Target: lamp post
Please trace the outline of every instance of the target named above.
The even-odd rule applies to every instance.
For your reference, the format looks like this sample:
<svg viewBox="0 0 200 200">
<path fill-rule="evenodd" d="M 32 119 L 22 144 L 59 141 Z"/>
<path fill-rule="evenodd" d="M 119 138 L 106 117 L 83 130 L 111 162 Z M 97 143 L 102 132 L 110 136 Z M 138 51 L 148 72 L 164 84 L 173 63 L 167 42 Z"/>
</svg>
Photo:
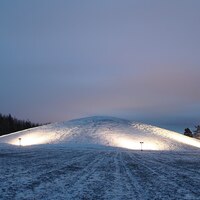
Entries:
<svg viewBox="0 0 200 200">
<path fill-rule="evenodd" d="M 141 146 L 141 151 L 143 151 L 142 146 L 144 142 L 140 142 Z"/>
<path fill-rule="evenodd" d="M 19 146 L 21 146 L 21 138 L 17 138 L 19 139 Z"/>
</svg>

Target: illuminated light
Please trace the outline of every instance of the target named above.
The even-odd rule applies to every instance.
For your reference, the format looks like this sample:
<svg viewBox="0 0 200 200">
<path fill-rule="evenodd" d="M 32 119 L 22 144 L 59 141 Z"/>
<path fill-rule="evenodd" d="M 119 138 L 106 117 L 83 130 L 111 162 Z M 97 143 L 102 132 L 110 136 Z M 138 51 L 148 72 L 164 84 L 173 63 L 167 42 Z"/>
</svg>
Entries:
<svg viewBox="0 0 200 200">
<path fill-rule="evenodd" d="M 51 141 L 51 138 L 44 134 L 42 134 L 38 132 L 38 133 L 29 134 L 25 135 L 23 135 L 19 138 L 21 138 L 20 142 L 20 146 L 27 146 L 34 145 L 43 144 L 47 143 Z M 13 145 L 19 145 L 19 140 L 17 139 L 12 139 L 9 143 Z"/>
<path fill-rule="evenodd" d="M 143 143 L 144 141 L 142 148 L 144 150 L 165 150 L 167 149 L 166 145 L 162 142 L 161 141 L 157 143 L 156 142 L 156 141 L 147 137 L 138 137 L 133 135 L 128 135 L 121 133 L 112 133 L 110 134 L 106 134 L 107 136 L 107 141 L 109 141 L 109 145 L 116 147 L 124 148 L 134 150 L 141 150 L 141 138 L 142 138 Z"/>
<path fill-rule="evenodd" d="M 130 138 L 118 138 L 114 140 L 114 144 L 115 146 L 129 149 L 136 150 L 141 150 L 141 145 L 139 140 L 135 140 Z M 142 149 L 145 150 L 162 150 L 157 145 L 151 142 L 146 141 L 146 142 L 143 143 Z"/>
<path fill-rule="evenodd" d="M 19 139 L 19 146 L 21 146 L 21 138 L 17 138 Z"/>
</svg>

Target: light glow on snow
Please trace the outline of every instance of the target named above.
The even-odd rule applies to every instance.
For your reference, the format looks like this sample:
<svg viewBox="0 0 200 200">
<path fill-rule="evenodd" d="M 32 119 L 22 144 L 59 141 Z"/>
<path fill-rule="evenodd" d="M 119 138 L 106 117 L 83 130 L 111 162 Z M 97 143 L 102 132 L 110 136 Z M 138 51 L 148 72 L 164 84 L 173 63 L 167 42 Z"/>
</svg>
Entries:
<svg viewBox="0 0 200 200">
<path fill-rule="evenodd" d="M 182 135 L 179 135 L 175 134 L 171 136 L 171 138 L 179 142 L 189 145 L 200 148 L 200 142 L 195 139 L 187 137 L 188 136 L 182 137 Z"/>
<path fill-rule="evenodd" d="M 134 135 L 129 135 L 125 134 L 122 132 L 116 132 L 114 133 L 111 131 L 105 133 L 106 136 L 107 134 L 106 140 L 109 141 L 109 145 L 116 147 L 124 148 L 134 150 L 141 150 L 141 143 L 139 142 L 143 142 L 142 146 L 142 150 L 165 150 L 166 148 L 166 147 L 163 142 L 156 143 L 158 142 L 154 140 L 147 137 L 138 137 Z"/>
<path fill-rule="evenodd" d="M 196 139 L 186 136 L 183 135 L 175 132 L 173 131 L 171 131 L 157 127 L 149 125 L 143 124 L 137 124 L 139 125 L 135 125 L 134 127 L 140 130 L 144 130 L 152 133 L 156 135 L 164 136 L 165 138 L 169 138 L 174 140 L 175 141 L 192 146 L 199 148 L 200 148 L 200 141 Z"/>
<path fill-rule="evenodd" d="M 99 145 L 124 148 L 128 149 L 137 150 L 141 150 L 141 142 L 143 142 L 142 147 L 143 150 L 181 150 L 190 149 L 190 147 L 195 147 L 200 148 L 200 141 L 196 139 L 188 137 L 178 133 L 157 127 L 149 125 L 139 123 L 135 123 L 131 124 L 128 122 L 121 121 L 116 119 L 111 120 L 102 118 L 91 118 L 89 121 L 86 117 L 85 121 L 84 119 L 72 121 L 68 123 L 57 123 L 13 133 L 6 136 L 0 136 L 0 143 L 6 143 L 19 146 L 19 145 L 24 146 L 46 144 L 63 144 L 78 145 L 76 144 L 85 145 Z M 18 139 L 21 138 L 21 141 Z"/>
<path fill-rule="evenodd" d="M 50 140 L 50 139 L 47 135 L 41 134 L 39 131 L 38 133 L 23 135 L 20 137 L 21 139 L 21 146 L 25 146 L 36 145 L 48 143 Z M 13 145 L 19 145 L 19 138 L 17 138 L 12 140 L 9 143 Z"/>
<path fill-rule="evenodd" d="M 127 137 L 119 137 L 121 138 L 116 138 L 113 140 L 115 145 L 118 147 L 129 149 L 136 150 L 141 150 L 141 143 L 139 142 L 143 142 L 142 147 L 143 150 L 160 150 L 158 146 L 152 142 L 147 141 L 143 141 L 137 140 Z"/>
</svg>

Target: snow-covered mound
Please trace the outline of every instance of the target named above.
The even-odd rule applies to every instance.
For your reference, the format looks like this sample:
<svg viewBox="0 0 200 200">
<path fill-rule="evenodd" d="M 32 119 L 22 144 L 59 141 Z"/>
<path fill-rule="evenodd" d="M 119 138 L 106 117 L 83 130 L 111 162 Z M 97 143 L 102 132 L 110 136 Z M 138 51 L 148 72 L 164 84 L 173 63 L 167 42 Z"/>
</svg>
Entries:
<svg viewBox="0 0 200 200">
<path fill-rule="evenodd" d="M 127 120 L 109 117 L 90 117 L 88 118 L 78 119 L 65 122 L 51 124 L 39 127 L 17 132 L 4 136 L 0 136 L 0 143 L 5 143 L 15 145 L 20 145 L 25 146 L 29 145 L 50 144 L 76 145 L 79 146 L 103 146 L 120 147 L 130 149 L 140 150 L 142 145 L 143 150 L 184 150 L 189 149 L 200 148 L 200 141 L 183 135 L 178 133 L 153 126 L 139 123 L 132 122 Z"/>
</svg>

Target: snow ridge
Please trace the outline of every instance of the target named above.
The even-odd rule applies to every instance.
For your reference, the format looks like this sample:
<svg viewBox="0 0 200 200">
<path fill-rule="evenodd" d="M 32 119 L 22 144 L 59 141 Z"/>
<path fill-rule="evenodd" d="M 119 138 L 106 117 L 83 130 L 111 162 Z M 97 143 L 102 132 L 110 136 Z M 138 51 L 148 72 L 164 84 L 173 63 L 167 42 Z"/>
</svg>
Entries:
<svg viewBox="0 0 200 200">
<path fill-rule="evenodd" d="M 5 143 L 15 145 L 20 145 L 19 138 L 21 138 L 21 146 L 51 144 L 73 146 L 91 146 L 95 147 L 100 146 L 117 147 L 136 150 L 141 150 L 141 148 L 145 150 L 188 150 L 200 148 L 200 141 L 183 135 L 178 133 L 157 127 L 145 124 L 139 123 L 134 122 L 127 120 L 111 117 L 106 117 L 97 116 L 93 117 L 90 117 L 73 120 L 59 123 L 55 123 L 26 130 L 17 132 L 4 136 L 0 137 L 0 143 Z"/>
</svg>

